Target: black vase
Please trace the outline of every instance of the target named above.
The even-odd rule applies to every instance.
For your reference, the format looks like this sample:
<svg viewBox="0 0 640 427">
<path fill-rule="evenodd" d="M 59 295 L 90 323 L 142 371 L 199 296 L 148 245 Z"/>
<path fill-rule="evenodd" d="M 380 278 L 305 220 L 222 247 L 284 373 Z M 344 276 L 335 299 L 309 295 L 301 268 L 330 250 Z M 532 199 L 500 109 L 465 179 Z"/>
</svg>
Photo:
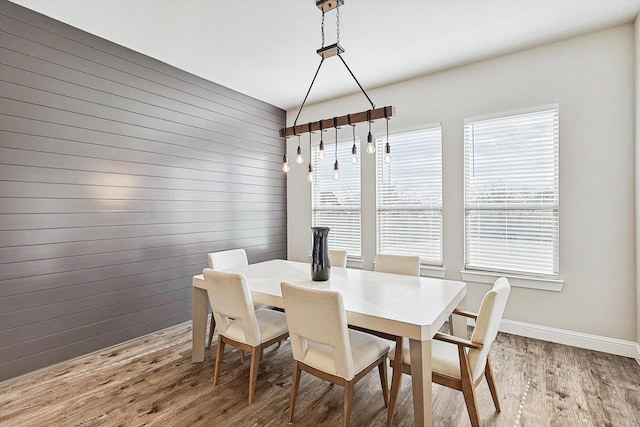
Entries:
<svg viewBox="0 0 640 427">
<path fill-rule="evenodd" d="M 328 248 L 328 235 L 330 228 L 326 227 L 312 227 L 313 244 L 312 248 L 311 271 L 311 276 L 313 281 L 325 281 L 329 279 L 330 275 L 330 264 Z"/>
</svg>

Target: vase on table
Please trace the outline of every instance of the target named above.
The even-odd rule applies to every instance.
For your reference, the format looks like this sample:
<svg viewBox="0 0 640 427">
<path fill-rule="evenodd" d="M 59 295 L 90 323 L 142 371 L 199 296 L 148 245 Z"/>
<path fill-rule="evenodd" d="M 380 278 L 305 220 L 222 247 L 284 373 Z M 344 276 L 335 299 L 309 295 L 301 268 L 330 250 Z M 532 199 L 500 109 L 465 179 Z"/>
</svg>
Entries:
<svg viewBox="0 0 640 427">
<path fill-rule="evenodd" d="M 330 266 L 328 246 L 328 235 L 330 228 L 326 227 L 312 227 L 312 233 L 313 241 L 312 246 L 311 269 L 311 276 L 313 281 L 325 281 L 329 279 L 330 273 Z"/>
</svg>

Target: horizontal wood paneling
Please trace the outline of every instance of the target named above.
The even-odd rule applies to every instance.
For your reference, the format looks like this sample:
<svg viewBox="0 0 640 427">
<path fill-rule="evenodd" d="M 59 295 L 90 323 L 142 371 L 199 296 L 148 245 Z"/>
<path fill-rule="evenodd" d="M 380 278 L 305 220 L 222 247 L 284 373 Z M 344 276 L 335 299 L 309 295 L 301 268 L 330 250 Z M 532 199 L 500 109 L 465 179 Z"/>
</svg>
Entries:
<svg viewBox="0 0 640 427">
<path fill-rule="evenodd" d="M 279 170 L 283 148 L 277 132 L 285 123 L 285 111 L 63 24 L 6 1 L 0 0 L 0 349 L 0 380 L 126 340 L 189 319 L 191 306 L 191 276 L 206 267 L 206 252 L 245 247 L 251 263 L 286 256 L 286 180 Z"/>
</svg>

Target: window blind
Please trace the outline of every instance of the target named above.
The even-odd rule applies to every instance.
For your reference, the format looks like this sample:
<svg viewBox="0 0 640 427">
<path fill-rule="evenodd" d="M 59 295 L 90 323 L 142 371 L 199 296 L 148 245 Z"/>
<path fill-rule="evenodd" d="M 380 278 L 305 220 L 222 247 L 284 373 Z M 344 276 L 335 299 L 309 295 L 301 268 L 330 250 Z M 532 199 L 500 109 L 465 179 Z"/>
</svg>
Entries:
<svg viewBox="0 0 640 427">
<path fill-rule="evenodd" d="M 320 159 L 318 148 L 314 146 L 312 158 L 314 171 L 314 179 L 312 185 L 312 226 L 322 226 L 330 228 L 328 239 L 329 249 L 346 250 L 350 258 L 361 258 L 361 186 L 360 163 L 354 165 L 350 162 L 353 140 L 338 142 L 339 180 L 333 180 L 335 156 L 335 145 L 325 142 L 325 159 Z M 360 148 L 360 141 L 356 139 L 356 146 Z"/>
<path fill-rule="evenodd" d="M 386 137 L 377 139 L 377 167 L 378 171 L 377 194 L 377 241 L 379 253 L 406 255 L 420 255 L 423 263 L 442 266 L 442 135 L 441 126 L 437 125 L 429 128 L 411 132 L 400 133 L 389 136 L 392 160 L 389 164 L 384 162 Z"/>
<path fill-rule="evenodd" d="M 464 132 L 465 148 L 465 265 L 467 269 L 520 273 L 529 275 L 558 277 L 559 258 L 559 110 L 557 105 L 513 115 L 475 120 L 471 119 L 465 120 Z"/>
</svg>

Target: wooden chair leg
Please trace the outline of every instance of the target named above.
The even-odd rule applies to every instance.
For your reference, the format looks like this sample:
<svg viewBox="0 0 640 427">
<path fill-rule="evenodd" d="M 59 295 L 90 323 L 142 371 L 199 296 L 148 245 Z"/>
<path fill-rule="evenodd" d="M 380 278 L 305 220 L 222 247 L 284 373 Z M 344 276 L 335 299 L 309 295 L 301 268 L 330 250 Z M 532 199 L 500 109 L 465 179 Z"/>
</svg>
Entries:
<svg viewBox="0 0 640 427">
<path fill-rule="evenodd" d="M 462 390 L 469 415 L 472 427 L 480 427 L 480 423 L 476 396 L 472 378 L 465 349 L 461 346 L 458 347 L 460 361 Z"/>
<path fill-rule="evenodd" d="M 245 360 L 245 357 L 244 350 L 240 350 L 240 358 L 241 364 L 243 364 Z"/>
<path fill-rule="evenodd" d="M 259 347 L 253 349 L 252 354 L 250 366 L 250 370 L 249 393 L 249 403 L 250 405 L 253 401 L 254 394 L 260 358 L 261 358 L 261 352 Z"/>
<path fill-rule="evenodd" d="M 388 392 L 387 369 L 387 361 L 385 356 L 378 366 L 379 373 L 380 377 L 383 396 L 385 407 L 388 407 L 389 401 Z"/>
<path fill-rule="evenodd" d="M 488 356 L 486 363 L 485 371 L 485 375 L 491 394 L 497 412 L 501 412 L 501 409 L 494 375 L 491 363 L 490 364 L 490 359 Z"/>
<path fill-rule="evenodd" d="M 214 331 L 216 323 L 215 324 L 215 319 L 212 312 L 211 316 L 210 327 L 209 331 L 207 348 L 210 348 L 213 339 Z"/>
<path fill-rule="evenodd" d="M 350 415 L 353 395 L 354 393 L 354 383 L 350 381 L 344 385 L 344 392 L 343 415 L 343 427 L 348 427 L 350 423 Z"/>
<path fill-rule="evenodd" d="M 292 383 L 291 388 L 291 394 L 289 415 L 288 422 L 291 424 L 293 421 L 295 407 L 300 380 L 300 376 L 301 372 L 298 361 L 294 360 L 293 373 Z"/>
<path fill-rule="evenodd" d="M 396 337 L 396 346 L 395 348 L 392 375 L 392 381 L 390 395 L 390 400 L 388 410 L 387 425 L 390 426 L 393 421 L 394 413 L 401 384 L 402 370 L 403 358 L 402 337 Z"/>
<path fill-rule="evenodd" d="M 215 386 L 217 383 L 220 369 L 224 353 L 225 342 L 221 336 L 219 336 L 217 347 L 215 366 L 214 375 L 214 380 L 213 382 Z"/>
</svg>

